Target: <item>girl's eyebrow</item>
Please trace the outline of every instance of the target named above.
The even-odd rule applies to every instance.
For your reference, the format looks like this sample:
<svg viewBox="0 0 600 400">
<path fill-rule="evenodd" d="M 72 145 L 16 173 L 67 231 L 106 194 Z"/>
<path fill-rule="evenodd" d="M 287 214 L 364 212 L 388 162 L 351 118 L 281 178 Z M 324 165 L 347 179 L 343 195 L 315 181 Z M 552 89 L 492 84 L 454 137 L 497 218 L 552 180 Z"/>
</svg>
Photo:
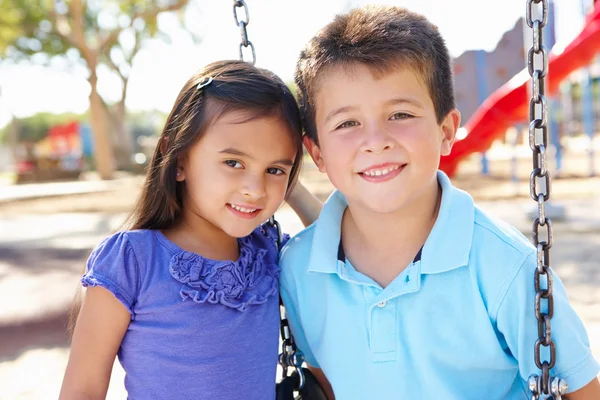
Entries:
<svg viewBox="0 0 600 400">
<path fill-rule="evenodd" d="M 229 154 L 254 160 L 254 157 L 240 150 L 238 150 L 234 148 L 227 148 L 222 150 L 218 153 L 223 154 Z M 288 166 L 293 166 L 294 164 L 293 160 L 287 159 L 280 159 L 282 160 L 277 160 L 270 163 L 273 164 L 280 164 Z"/>
</svg>

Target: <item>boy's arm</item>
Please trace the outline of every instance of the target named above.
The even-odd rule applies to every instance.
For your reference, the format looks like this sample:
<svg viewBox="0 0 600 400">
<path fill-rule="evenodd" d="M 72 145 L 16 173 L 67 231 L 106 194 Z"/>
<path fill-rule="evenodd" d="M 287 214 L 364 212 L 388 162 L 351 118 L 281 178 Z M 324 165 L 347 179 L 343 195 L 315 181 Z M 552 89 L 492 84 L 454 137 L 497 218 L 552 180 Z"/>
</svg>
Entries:
<svg viewBox="0 0 600 400">
<path fill-rule="evenodd" d="M 600 399 L 600 383 L 596 377 L 594 380 L 582 388 L 574 392 L 568 394 L 568 400 L 595 400 Z"/>
<path fill-rule="evenodd" d="M 305 227 L 313 223 L 318 217 L 321 211 L 323 203 L 311 193 L 307 189 L 299 180 L 288 198 L 287 202 L 296 213 Z"/>
<path fill-rule="evenodd" d="M 322 370 L 318 368 L 308 365 L 308 368 L 313 374 L 316 378 L 324 392 L 328 400 L 335 400 L 335 398 L 332 387 L 329 382 Z"/>
<path fill-rule="evenodd" d="M 492 318 L 496 321 L 496 326 L 510 352 L 518 363 L 521 378 L 526 382 L 531 374 L 542 375 L 534 360 L 534 345 L 538 339 L 538 323 L 535 313 L 534 271 L 537 267 L 537 256 L 535 251 L 527 256 L 507 278 L 504 291 L 492 304 Z M 584 325 L 570 304 L 563 284 L 558 276 L 553 272 L 553 287 L 552 291 L 554 311 L 551 321 L 551 335 L 556 347 L 556 363 L 549 374 L 565 380 L 568 384 L 569 399 L 597 399 L 597 376 L 600 371 L 600 366 L 591 353 L 589 341 Z M 548 360 L 547 349 L 542 345 L 541 350 L 542 361 Z M 542 301 L 541 313 L 547 312 L 547 305 Z"/>
</svg>

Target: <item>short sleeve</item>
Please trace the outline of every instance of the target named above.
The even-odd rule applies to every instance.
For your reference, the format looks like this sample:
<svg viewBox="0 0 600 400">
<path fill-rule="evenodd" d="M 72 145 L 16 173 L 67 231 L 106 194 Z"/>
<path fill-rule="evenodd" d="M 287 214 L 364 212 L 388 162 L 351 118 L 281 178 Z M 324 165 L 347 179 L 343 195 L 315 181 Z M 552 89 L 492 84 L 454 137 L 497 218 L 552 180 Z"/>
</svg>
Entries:
<svg viewBox="0 0 600 400">
<path fill-rule="evenodd" d="M 93 250 L 88 259 L 85 273 L 81 279 L 83 286 L 88 287 L 100 286 L 111 292 L 127 309 L 134 319 L 134 307 L 137 296 L 139 271 L 134 253 L 126 232 L 119 232 L 105 239 Z"/>
<path fill-rule="evenodd" d="M 538 338 L 538 326 L 534 308 L 535 303 L 534 274 L 538 257 L 534 251 L 524 262 L 504 296 L 499 308 L 496 320 L 498 329 L 503 336 L 511 353 L 517 359 L 521 376 L 525 383 L 531 374 L 542 374 L 534 362 L 534 345 Z M 569 303 L 565 289 L 563 284 L 557 275 L 553 272 L 553 292 L 554 314 L 551 320 L 551 335 L 556 347 L 556 364 L 550 373 L 567 381 L 570 393 L 585 386 L 597 376 L 600 368 L 598 363 L 592 356 L 588 337 L 584 325 Z M 549 349 L 541 345 L 541 361 L 549 360 Z M 542 312 L 548 312 L 544 302 Z"/>
<path fill-rule="evenodd" d="M 280 249 L 284 247 L 290 239 L 290 235 L 286 233 L 285 232 L 282 236 L 281 242 L 279 248 L 280 246 Z"/>
<path fill-rule="evenodd" d="M 292 282 L 289 281 L 290 275 L 283 273 L 280 280 L 280 292 L 292 334 L 297 347 L 303 354 L 306 364 L 316 368 L 320 368 L 307 342 L 306 338 L 296 307 L 296 297 L 291 295 L 290 293 L 295 293 L 295 287 Z"/>
</svg>

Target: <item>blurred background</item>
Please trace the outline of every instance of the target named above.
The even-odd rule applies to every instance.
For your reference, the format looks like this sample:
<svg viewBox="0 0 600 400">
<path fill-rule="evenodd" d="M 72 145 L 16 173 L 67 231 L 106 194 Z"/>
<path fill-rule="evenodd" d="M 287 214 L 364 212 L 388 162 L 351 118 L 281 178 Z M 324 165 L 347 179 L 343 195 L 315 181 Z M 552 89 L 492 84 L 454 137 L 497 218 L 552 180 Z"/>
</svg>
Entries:
<svg viewBox="0 0 600 400">
<path fill-rule="evenodd" d="M 232 0 L 70 0 L 60 1 L 0 0 L 0 399 L 56 399 L 68 355 L 68 340 L 65 330 L 67 315 L 88 253 L 104 236 L 119 228 L 137 196 L 145 171 L 163 124 L 181 86 L 202 65 L 218 59 L 239 59 L 240 31 L 234 20 Z M 441 168 L 450 174 L 456 185 L 468 191 L 485 210 L 512 223 L 528 237 L 538 207 L 529 195 L 529 177 L 532 167 L 528 136 L 529 76 L 525 67 L 532 34 L 525 21 L 526 0 L 481 1 L 475 0 L 406 0 L 377 2 L 404 6 L 425 15 L 440 28 L 454 59 L 456 95 L 463 123 L 453 155 L 444 159 Z M 547 212 L 554 222 L 555 244 L 551 251 L 552 265 L 564 282 L 573 305 L 587 327 L 595 357 L 600 360 L 600 228 L 600 134 L 600 1 L 588 0 L 550 0 L 550 18 L 544 30 L 544 44 L 552 51 L 546 89 L 549 102 L 549 168 L 553 183 Z M 288 2 L 272 0 L 247 0 L 249 12 L 248 35 L 256 50 L 256 64 L 280 75 L 292 88 L 296 57 L 309 38 L 337 14 L 370 2 L 343 0 Z M 307 158 L 301 181 L 324 200 L 334 188 Z M 296 233 L 302 225 L 285 204 L 277 216 L 287 232 Z M 124 398 L 122 371 L 116 362 L 108 399 Z M 244 48 L 246 60 L 252 54 Z"/>
</svg>

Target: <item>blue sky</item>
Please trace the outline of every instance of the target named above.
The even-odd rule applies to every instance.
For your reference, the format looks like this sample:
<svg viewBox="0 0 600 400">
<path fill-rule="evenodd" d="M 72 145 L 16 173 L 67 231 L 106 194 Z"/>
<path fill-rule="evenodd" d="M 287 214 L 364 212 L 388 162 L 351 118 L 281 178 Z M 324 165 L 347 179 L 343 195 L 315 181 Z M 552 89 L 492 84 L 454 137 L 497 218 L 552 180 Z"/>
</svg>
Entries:
<svg viewBox="0 0 600 400">
<path fill-rule="evenodd" d="M 525 14 L 526 0 L 483 1 L 479 0 L 403 0 L 399 1 L 305 0 L 298 2 L 275 0 L 246 0 L 250 11 L 249 37 L 256 47 L 258 66 L 270 69 L 287 81 L 292 79 L 296 57 L 304 45 L 315 32 L 332 19 L 334 15 L 354 6 L 370 3 L 400 5 L 425 15 L 440 28 L 452 55 L 456 57 L 466 50 L 475 49 L 492 50 L 504 32 L 512 28 L 519 17 Z M 148 42 L 134 62 L 127 105 L 130 110 L 148 110 L 157 109 L 168 113 L 180 88 L 192 73 L 205 64 L 214 60 L 238 58 L 239 30 L 234 24 L 231 0 L 193 0 L 186 14 L 187 23 L 203 38 L 199 44 L 194 44 L 186 35 L 172 29 L 175 25 L 173 16 L 163 16 L 159 22 L 166 31 L 174 32 L 173 43 L 169 44 L 157 40 Z M 86 81 L 86 70 L 80 67 L 68 68 L 61 62 L 49 67 L 5 62 L 0 64 L 0 127 L 5 125 L 12 115 L 22 117 L 43 111 L 59 113 L 68 111 L 81 112 L 87 110 L 89 87 Z M 589 0 L 555 0 L 558 42 L 568 42 L 578 33 L 582 25 L 580 2 Z M 105 71 L 100 71 L 100 93 L 109 100 L 116 100 L 120 90 L 119 80 Z"/>
</svg>

